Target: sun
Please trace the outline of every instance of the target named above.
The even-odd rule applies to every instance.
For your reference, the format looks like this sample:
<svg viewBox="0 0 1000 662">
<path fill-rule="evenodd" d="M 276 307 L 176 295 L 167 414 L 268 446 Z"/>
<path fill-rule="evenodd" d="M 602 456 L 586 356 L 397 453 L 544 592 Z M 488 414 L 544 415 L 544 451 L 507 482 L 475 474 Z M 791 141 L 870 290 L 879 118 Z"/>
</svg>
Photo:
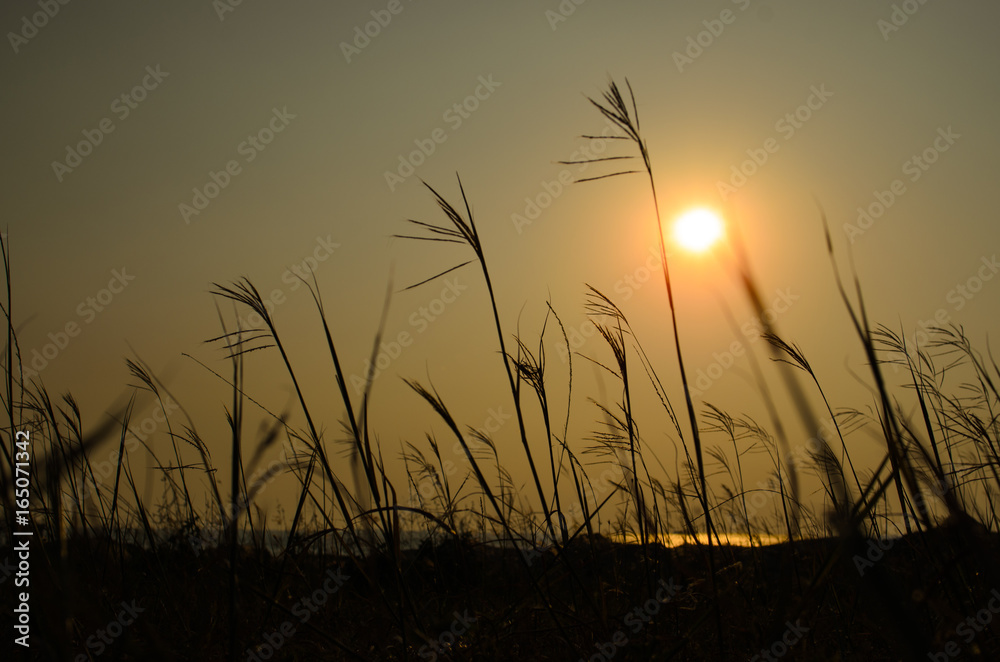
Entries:
<svg viewBox="0 0 1000 662">
<path fill-rule="evenodd" d="M 677 243 L 687 250 L 694 252 L 704 252 L 724 236 L 724 225 L 722 219 L 713 211 L 702 208 L 697 208 L 686 212 L 678 218 L 674 225 L 674 238 Z"/>
</svg>

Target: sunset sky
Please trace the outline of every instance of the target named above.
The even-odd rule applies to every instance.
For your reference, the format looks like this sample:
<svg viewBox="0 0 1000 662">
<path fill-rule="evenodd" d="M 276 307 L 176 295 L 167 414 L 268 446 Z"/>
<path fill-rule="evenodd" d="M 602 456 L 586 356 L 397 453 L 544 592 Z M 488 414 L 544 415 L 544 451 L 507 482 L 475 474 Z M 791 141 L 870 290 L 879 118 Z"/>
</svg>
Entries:
<svg viewBox="0 0 1000 662">
<path fill-rule="evenodd" d="M 550 301 L 582 353 L 606 363 L 611 354 L 584 321 L 585 283 L 610 295 L 625 312 L 676 403 L 681 396 L 656 245 L 657 229 L 648 180 L 641 174 L 576 184 L 572 180 L 613 172 L 613 165 L 561 165 L 597 148 L 603 155 L 636 153 L 626 141 L 587 141 L 608 126 L 586 97 L 599 98 L 611 79 L 633 88 L 666 222 L 693 207 L 711 207 L 739 226 L 764 298 L 785 338 L 803 348 L 836 405 L 868 409 L 873 399 L 850 371 L 867 376 L 862 352 L 836 291 L 818 212 L 824 208 L 841 258 L 852 253 L 872 320 L 912 333 L 935 319 L 959 323 L 981 349 L 998 327 L 1000 228 L 995 200 L 1000 6 L 993 2 L 727 0 L 507 2 L 180 0 L 167 3 L 10 0 L 0 11 L 6 51 L 0 59 L 4 98 L 2 187 L 21 360 L 53 394 L 74 393 L 92 427 L 133 380 L 124 359 L 138 355 L 163 379 L 194 419 L 220 465 L 228 453 L 224 411 L 232 397 L 221 380 L 182 352 L 229 377 L 221 347 L 202 342 L 221 333 L 215 305 L 232 322 L 233 307 L 209 291 L 246 275 L 274 305 L 274 317 L 325 431 L 335 439 L 342 413 L 316 307 L 295 276 L 314 270 L 345 371 L 362 380 L 388 287 L 394 290 L 384 334 L 387 367 L 375 379 L 371 421 L 389 459 L 431 430 L 453 441 L 401 378 L 431 381 L 466 426 L 492 426 L 514 477 L 526 481 L 515 425 L 502 426 L 512 410 L 483 277 L 473 264 L 411 291 L 402 289 L 473 257 L 467 248 L 391 238 L 410 231 L 405 219 L 445 222 L 423 180 L 457 204 L 459 173 L 481 233 L 507 338 L 517 331 L 535 348 Z M 689 376 L 719 374 L 697 400 L 761 416 L 761 401 L 742 356 L 727 368 L 733 342 L 765 356 L 746 302 L 725 249 L 698 255 L 670 246 L 670 265 Z M 582 450 L 601 418 L 587 397 L 617 399 L 621 388 L 584 361 L 575 360 L 570 442 Z M 305 425 L 275 351 L 247 356 L 247 392 L 273 412 L 292 410 L 294 427 Z M 642 433 L 667 467 L 675 466 L 668 421 L 639 373 Z M 551 319 L 544 342 L 559 422 L 565 417 L 567 363 Z M 254 425 L 267 417 L 248 406 Z"/>
</svg>

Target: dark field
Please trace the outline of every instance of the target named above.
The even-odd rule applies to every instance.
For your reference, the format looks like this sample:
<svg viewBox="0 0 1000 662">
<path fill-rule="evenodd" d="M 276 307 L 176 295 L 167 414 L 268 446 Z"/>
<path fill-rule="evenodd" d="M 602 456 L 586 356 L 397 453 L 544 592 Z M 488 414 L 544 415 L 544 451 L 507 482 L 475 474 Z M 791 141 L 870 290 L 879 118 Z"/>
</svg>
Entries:
<svg viewBox="0 0 1000 662">
<path fill-rule="evenodd" d="M 579 539 L 562 549 L 516 551 L 457 538 L 401 554 L 398 573 L 386 559 L 357 560 L 293 552 L 286 560 L 246 548 L 237 556 L 236 631 L 241 660 L 437 659 L 442 660 L 659 660 L 770 659 L 763 653 L 795 660 L 861 660 L 938 659 L 950 644 L 965 659 L 998 659 L 1000 644 L 991 621 L 1000 610 L 996 567 L 1000 538 L 951 526 L 882 543 L 825 539 L 758 547 L 715 547 L 717 598 L 705 571 L 706 546 L 617 545 L 601 537 Z M 230 560 L 227 549 L 194 550 L 179 538 L 163 543 L 155 552 L 94 539 L 69 541 L 65 573 L 50 567 L 33 573 L 34 619 L 42 642 L 32 659 L 227 660 Z M 726 640 L 720 647 L 713 620 L 718 603 Z M 5 630 L 10 628 L 11 592 L 5 591 Z M 44 556 L 56 562 L 59 550 L 48 546 Z M 119 634 L 113 624 L 124 614 L 126 623 Z"/>
</svg>

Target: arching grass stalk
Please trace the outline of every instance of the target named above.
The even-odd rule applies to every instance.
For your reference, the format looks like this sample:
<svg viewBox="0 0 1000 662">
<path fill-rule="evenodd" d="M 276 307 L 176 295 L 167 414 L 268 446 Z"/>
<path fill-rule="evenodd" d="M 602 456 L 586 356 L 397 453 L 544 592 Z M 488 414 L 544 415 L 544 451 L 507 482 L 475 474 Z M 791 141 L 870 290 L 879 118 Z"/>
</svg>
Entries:
<svg viewBox="0 0 1000 662">
<path fill-rule="evenodd" d="M 461 212 L 449 203 L 430 185 L 423 183 L 434 196 L 440 208 L 448 218 L 452 227 L 413 220 L 409 221 L 430 235 L 393 235 L 400 238 L 468 245 L 473 251 L 482 271 L 487 288 L 490 301 L 501 354 L 513 399 L 521 440 L 544 514 L 549 534 L 554 544 L 558 544 L 549 507 L 527 439 L 526 431 L 520 397 L 519 378 L 516 367 L 512 367 L 512 358 L 507 350 L 492 283 L 481 241 L 470 206 L 459 176 L 458 183 L 466 213 L 464 219 Z M 469 260 L 404 289 L 412 289 L 449 273 L 474 261 Z"/>
<path fill-rule="evenodd" d="M 622 312 L 609 298 L 590 285 L 591 294 L 587 304 L 588 315 L 593 318 L 610 317 L 612 321 L 610 325 L 598 321 L 594 322 L 595 327 L 612 351 L 618 370 L 617 374 L 607 366 L 600 365 L 622 381 L 623 391 L 623 400 L 620 405 L 622 416 L 621 420 L 606 410 L 607 415 L 619 421 L 621 429 L 628 441 L 629 461 L 632 481 L 631 490 L 636 507 L 637 516 L 638 536 L 644 552 L 648 552 L 649 534 L 647 522 L 651 520 L 639 479 L 636 447 L 638 439 L 635 421 L 633 415 L 624 328 L 628 328 L 627 320 Z"/>
<path fill-rule="evenodd" d="M 675 351 L 694 445 L 700 488 L 700 500 L 705 517 L 708 534 L 708 558 L 719 643 L 724 658 L 725 649 L 716 582 L 714 554 L 710 532 L 713 528 L 708 498 L 702 446 L 696 416 L 684 365 L 678 330 L 676 310 L 665 245 L 663 226 L 648 148 L 640 132 L 640 124 L 634 96 L 630 84 L 626 78 L 631 104 L 631 110 L 613 80 L 603 95 L 603 103 L 590 98 L 587 99 L 609 120 L 625 133 L 624 139 L 631 140 L 637 145 L 650 185 L 655 212 L 660 254 L 671 319 Z M 629 170 L 581 180 L 586 181 L 624 174 L 628 174 L 639 171 Z M 633 158 L 620 156 L 593 159 L 594 162 Z"/>
<path fill-rule="evenodd" d="M 234 343 L 231 333 L 208 341 L 223 340 L 230 343 L 227 347 L 231 352 L 240 354 L 272 346 L 250 346 L 251 342 L 259 341 L 266 342 L 269 337 L 278 350 L 292 380 L 294 388 L 306 419 L 310 434 L 310 440 L 321 469 L 325 472 L 347 526 L 354 541 L 359 541 L 352 519 L 352 514 L 334 476 L 319 433 L 307 404 L 295 373 L 270 315 L 258 291 L 249 280 L 245 279 L 230 286 L 215 285 L 214 294 L 245 305 L 260 316 L 266 326 L 266 330 L 258 329 L 240 333 Z M 298 525 L 305 494 L 309 492 L 312 474 L 310 468 L 289 534 L 290 545 Z M 359 546 L 359 552 L 363 553 Z"/>
<path fill-rule="evenodd" d="M 553 507 L 558 520 L 562 544 L 566 543 L 569 536 L 560 498 L 558 485 L 562 466 L 561 458 L 558 472 L 554 449 L 554 443 L 547 392 L 545 384 L 545 358 L 543 341 L 545 330 L 543 325 L 536 357 L 518 335 L 514 337 L 518 347 L 517 357 L 512 357 L 519 380 L 527 384 L 534 392 L 538 401 L 545 431 L 546 444 L 548 451 L 553 492 Z"/>
</svg>

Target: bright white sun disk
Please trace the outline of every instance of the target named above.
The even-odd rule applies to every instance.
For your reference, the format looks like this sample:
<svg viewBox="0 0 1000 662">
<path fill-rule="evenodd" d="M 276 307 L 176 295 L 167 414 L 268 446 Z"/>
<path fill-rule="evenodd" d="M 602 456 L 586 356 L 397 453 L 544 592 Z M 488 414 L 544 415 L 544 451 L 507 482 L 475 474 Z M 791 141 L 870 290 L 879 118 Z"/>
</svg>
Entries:
<svg viewBox="0 0 1000 662">
<path fill-rule="evenodd" d="M 676 222 L 674 226 L 674 238 L 685 249 L 695 252 L 701 252 L 709 248 L 722 237 L 724 231 L 722 219 L 715 213 L 706 209 L 694 209 L 683 214 Z"/>
</svg>

